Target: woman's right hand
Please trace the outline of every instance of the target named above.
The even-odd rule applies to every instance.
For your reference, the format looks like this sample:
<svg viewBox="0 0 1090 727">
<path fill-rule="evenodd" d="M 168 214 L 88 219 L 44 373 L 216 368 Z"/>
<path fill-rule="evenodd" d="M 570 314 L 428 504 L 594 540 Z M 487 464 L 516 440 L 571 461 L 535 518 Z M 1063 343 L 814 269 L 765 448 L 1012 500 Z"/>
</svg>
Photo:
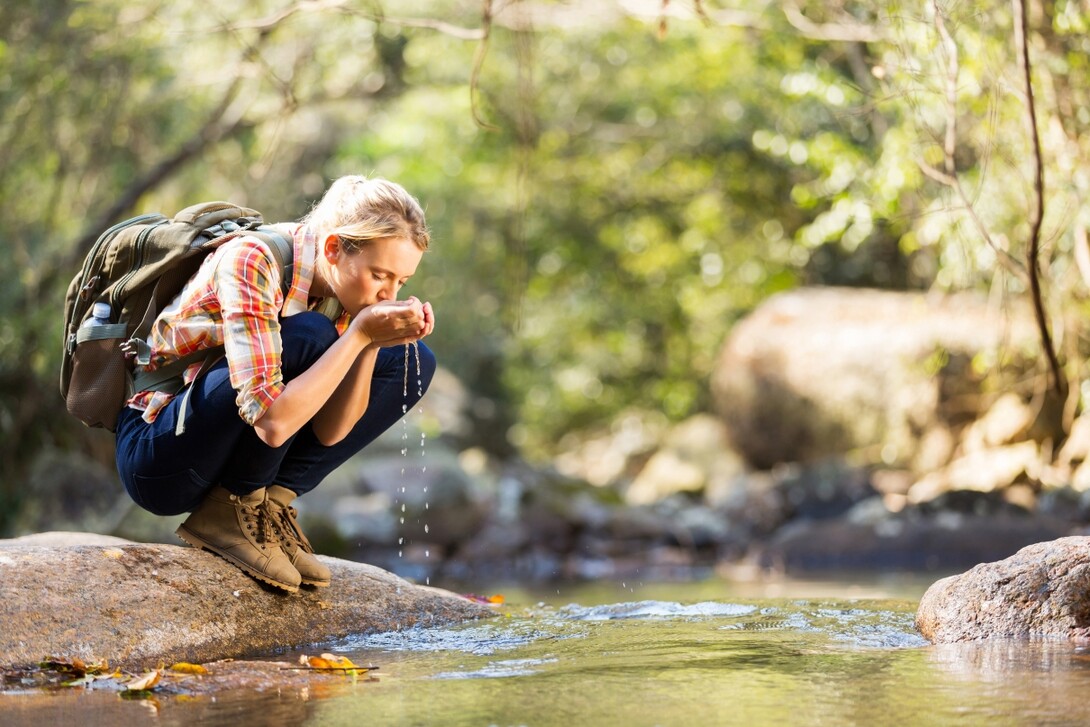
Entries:
<svg viewBox="0 0 1090 727">
<path fill-rule="evenodd" d="M 372 343 L 382 346 L 389 346 L 412 342 L 418 340 L 429 332 L 428 312 L 431 306 L 423 303 L 414 297 L 401 301 L 382 301 L 366 307 L 359 312 L 351 324 Z"/>
</svg>

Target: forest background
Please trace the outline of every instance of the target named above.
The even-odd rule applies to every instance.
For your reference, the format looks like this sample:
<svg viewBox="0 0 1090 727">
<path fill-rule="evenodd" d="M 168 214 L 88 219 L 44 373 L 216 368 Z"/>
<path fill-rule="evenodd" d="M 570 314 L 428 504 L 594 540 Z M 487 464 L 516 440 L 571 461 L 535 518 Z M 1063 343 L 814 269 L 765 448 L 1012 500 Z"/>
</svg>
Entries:
<svg viewBox="0 0 1090 727">
<path fill-rule="evenodd" d="M 542 462 L 626 412 L 645 411 L 675 422 L 713 407 L 708 385 L 719 349 L 735 323 L 774 293 L 808 285 L 845 285 L 907 290 L 980 290 L 997 302 L 1037 298 L 1044 352 L 1035 375 L 1055 391 L 1072 422 L 1086 394 L 1087 207 L 1090 105 L 1090 4 L 1084 0 L 990 2 L 805 2 L 658 0 L 426 2 L 171 0 L 15 0 L 0 7 L 0 238 L 9 267 L 0 290 L 0 535 L 35 494 L 25 483 L 43 458 L 74 451 L 110 466 L 113 440 L 67 416 L 57 390 L 64 289 L 99 232 L 119 219 L 144 211 L 172 212 L 198 200 L 224 198 L 254 207 L 275 222 L 302 217 L 332 179 L 344 173 L 378 174 L 402 183 L 425 204 L 435 243 L 407 292 L 432 301 L 439 317 L 432 348 L 470 391 L 471 443 L 493 456 Z"/>
</svg>

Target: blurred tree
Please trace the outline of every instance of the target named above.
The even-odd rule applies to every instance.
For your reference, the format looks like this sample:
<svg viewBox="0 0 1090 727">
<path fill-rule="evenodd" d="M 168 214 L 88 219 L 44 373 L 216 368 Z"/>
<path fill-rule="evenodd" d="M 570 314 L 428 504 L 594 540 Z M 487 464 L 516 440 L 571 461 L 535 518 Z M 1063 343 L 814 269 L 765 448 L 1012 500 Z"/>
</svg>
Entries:
<svg viewBox="0 0 1090 727">
<path fill-rule="evenodd" d="M 28 462 L 50 448 L 79 449 L 109 462 L 112 441 L 71 423 L 54 393 L 61 297 L 76 264 L 99 230 L 134 211 L 175 209 L 200 198 L 227 197 L 262 209 L 271 220 L 299 217 L 338 173 L 374 171 L 404 183 L 425 202 L 437 241 L 411 290 L 437 302 L 439 355 L 471 386 L 479 443 L 504 456 L 518 449 L 545 457 L 566 434 L 606 423 L 628 407 L 659 411 L 675 420 L 702 409 L 718 346 L 734 321 L 771 293 L 803 282 L 946 289 L 977 287 L 1022 296 L 1036 196 L 1033 146 L 1025 126 L 1025 84 L 1013 49 L 1015 4 L 884 0 L 704 1 L 399 3 L 397 7 L 335 0 L 224 0 L 211 7 L 197 0 L 45 0 L 0 6 L 0 235 L 15 267 L 0 295 L 0 527 L 16 506 Z M 1039 260 L 1047 310 L 1086 313 L 1087 243 L 1088 8 L 1074 0 L 1050 0 L 1029 7 L 1027 34 L 1039 120 L 1043 189 Z M 1084 381 L 1082 315 L 1069 315 L 1056 331 L 1068 378 Z"/>
</svg>

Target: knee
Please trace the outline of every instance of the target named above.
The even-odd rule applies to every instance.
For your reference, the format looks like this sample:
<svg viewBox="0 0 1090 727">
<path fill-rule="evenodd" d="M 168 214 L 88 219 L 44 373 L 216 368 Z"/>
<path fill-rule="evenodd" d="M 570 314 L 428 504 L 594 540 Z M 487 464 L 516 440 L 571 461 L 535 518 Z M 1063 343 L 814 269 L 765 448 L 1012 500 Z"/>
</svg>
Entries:
<svg viewBox="0 0 1090 727">
<path fill-rule="evenodd" d="M 281 319 L 282 363 L 285 378 L 290 379 L 310 367 L 331 347 L 338 337 L 338 333 L 334 323 L 320 313 L 309 311 Z"/>
</svg>

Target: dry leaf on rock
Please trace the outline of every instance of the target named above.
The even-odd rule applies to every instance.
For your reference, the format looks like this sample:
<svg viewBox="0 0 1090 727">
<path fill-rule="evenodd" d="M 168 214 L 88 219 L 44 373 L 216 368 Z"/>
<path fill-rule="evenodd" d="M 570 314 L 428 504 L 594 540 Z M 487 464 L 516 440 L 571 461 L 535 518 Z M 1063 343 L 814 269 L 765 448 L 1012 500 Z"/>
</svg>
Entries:
<svg viewBox="0 0 1090 727">
<path fill-rule="evenodd" d="M 483 604 L 496 606 L 504 604 L 506 598 L 501 594 L 496 594 L 487 597 L 485 596 L 470 593 L 468 594 L 463 594 L 464 597 L 471 601 Z"/>
<path fill-rule="evenodd" d="M 42 669 L 65 674 L 71 674 L 77 677 L 82 677 L 88 674 L 95 675 L 105 673 L 108 669 L 108 663 L 105 659 L 99 663 L 93 663 L 89 665 L 77 657 L 67 659 L 48 657 L 37 665 Z"/>
<path fill-rule="evenodd" d="M 162 676 L 162 671 L 157 669 L 140 676 L 126 684 L 123 691 L 131 692 L 149 690 L 159 683 Z"/>
<path fill-rule="evenodd" d="M 169 669 L 173 672 L 197 675 L 206 675 L 210 672 L 202 665 L 183 662 L 179 662 L 172 665 Z"/>
</svg>

